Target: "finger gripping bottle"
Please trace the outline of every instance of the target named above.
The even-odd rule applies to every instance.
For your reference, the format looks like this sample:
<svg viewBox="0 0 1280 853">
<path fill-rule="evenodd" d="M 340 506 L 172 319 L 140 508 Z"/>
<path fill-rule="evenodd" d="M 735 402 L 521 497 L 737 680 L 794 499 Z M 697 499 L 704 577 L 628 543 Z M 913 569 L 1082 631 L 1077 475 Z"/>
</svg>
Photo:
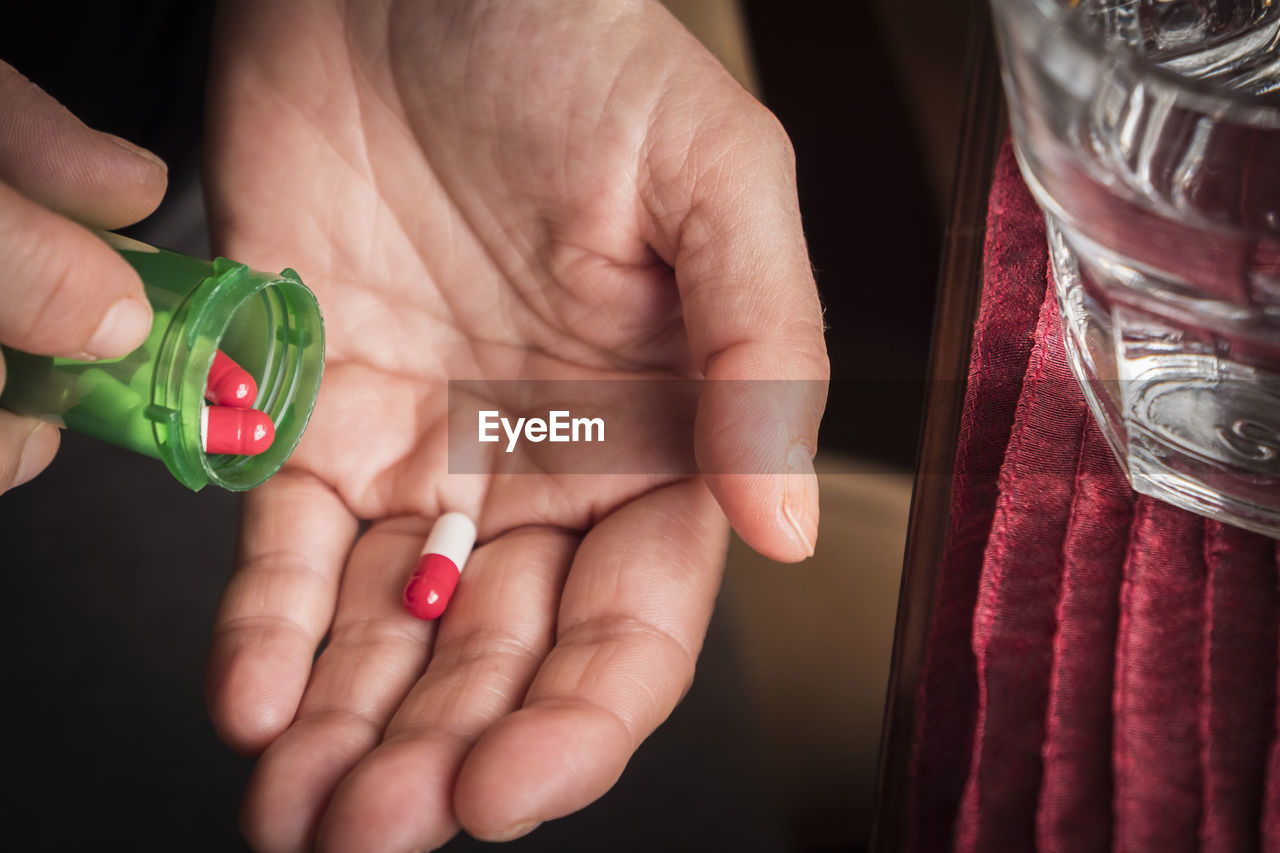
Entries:
<svg viewBox="0 0 1280 853">
<path fill-rule="evenodd" d="M 155 315 L 151 331 L 143 345 L 122 358 L 89 362 L 33 355 L 5 348 L 3 354 L 7 373 L 0 408 L 39 417 L 163 461 L 177 480 L 195 491 L 211 483 L 234 491 L 259 485 L 280 468 L 295 448 L 309 420 L 319 388 L 324 362 L 323 320 L 316 299 L 291 268 L 273 276 L 223 258 L 206 261 L 109 233 L 103 236 L 139 273 Z M 258 385 L 253 404 L 275 427 L 270 446 L 254 455 L 206 452 L 201 428 L 210 373 L 219 350 L 250 374 Z"/>
</svg>

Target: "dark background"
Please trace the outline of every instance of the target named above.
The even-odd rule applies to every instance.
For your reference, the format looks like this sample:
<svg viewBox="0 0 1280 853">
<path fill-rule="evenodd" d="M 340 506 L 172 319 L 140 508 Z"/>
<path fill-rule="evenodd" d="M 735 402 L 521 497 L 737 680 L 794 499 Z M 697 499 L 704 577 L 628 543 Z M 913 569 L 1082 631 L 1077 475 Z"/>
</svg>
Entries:
<svg viewBox="0 0 1280 853">
<path fill-rule="evenodd" d="M 242 850 L 236 821 L 239 796 L 251 765 L 218 743 L 204 711 L 202 673 L 213 612 L 232 563 L 237 499 L 214 489 L 188 493 L 156 462 L 67 433 L 59 457 L 45 474 L 0 498 L 0 561 L 8 588 L 0 614 L 0 679 L 7 686 L 0 721 L 9 738 L 5 764 L 18 792 L 0 814 L 0 844 L 13 849 Z M 834 383 L 821 446 L 907 468 L 914 462 L 945 199 L 947 130 L 958 116 L 964 15 L 945 3 L 912 3 L 914 22 L 887 3 L 793 4 L 748 0 L 744 5 L 764 97 L 793 137 L 806 231 L 828 321 Z M 198 147 L 210 3 L 143 2 L 86 7 L 46 4 L 40 20 L 11 21 L 0 29 L 0 55 L 92 125 L 155 150 L 170 165 L 171 197 L 136 233 L 163 245 L 199 252 Z M 759 754 L 728 629 L 716 618 L 690 697 L 641 749 L 615 790 L 581 814 L 547 825 L 510 850 L 808 850 L 778 803 Z M 863 839 L 852 837 L 829 849 L 857 849 Z M 928 23 L 934 6 L 943 20 Z"/>
</svg>

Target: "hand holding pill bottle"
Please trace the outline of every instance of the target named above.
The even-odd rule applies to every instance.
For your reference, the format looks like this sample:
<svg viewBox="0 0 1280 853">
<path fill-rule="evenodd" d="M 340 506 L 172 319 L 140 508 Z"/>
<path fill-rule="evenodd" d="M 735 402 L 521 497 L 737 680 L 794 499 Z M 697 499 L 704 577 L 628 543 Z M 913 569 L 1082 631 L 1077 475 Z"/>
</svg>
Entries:
<svg viewBox="0 0 1280 853">
<path fill-rule="evenodd" d="M 284 464 L 309 420 L 323 369 L 323 325 L 316 300 L 291 270 L 272 276 L 223 259 L 206 262 L 91 228 L 117 228 L 141 218 L 157 205 L 165 186 L 165 166 L 157 157 L 120 139 L 92 131 L 8 65 L 0 61 L 0 106 L 23 121 L 0 123 L 0 258 L 7 264 L 0 288 L 0 340 L 5 370 L 0 375 L 0 470 L 9 474 L 0 491 L 27 480 L 47 464 L 57 446 L 57 427 L 67 427 L 162 460 L 178 481 L 195 490 L 209 483 L 240 491 L 259 484 Z"/>
<path fill-rule="evenodd" d="M 119 359 L 141 345 L 151 328 L 152 314 L 136 271 L 89 229 L 116 229 L 142 219 L 158 205 L 166 187 L 166 166 L 155 155 L 108 134 L 88 128 L 9 65 L 0 60 L 0 102 L 7 116 L 20 116 L 25 120 L 0 122 L 0 258 L 5 272 L 0 277 L 0 345 L 50 358 L 83 359 Z M 0 409 L 0 492 L 29 480 L 50 462 L 59 444 L 57 425 Z M 0 366 L 0 389 L 12 381 L 10 364 Z"/>
<path fill-rule="evenodd" d="M 278 275 L 255 272 L 225 259 L 205 261 L 108 233 L 100 235 L 139 273 L 155 319 L 142 345 L 120 359 L 97 361 L 52 358 L 7 349 L 8 380 L 0 396 L 0 407 L 22 415 L 35 416 L 162 460 L 178 480 L 193 490 L 210 483 L 238 491 L 258 486 L 282 466 L 302 436 L 318 393 L 324 360 L 323 322 L 315 298 L 290 269 Z"/>
</svg>

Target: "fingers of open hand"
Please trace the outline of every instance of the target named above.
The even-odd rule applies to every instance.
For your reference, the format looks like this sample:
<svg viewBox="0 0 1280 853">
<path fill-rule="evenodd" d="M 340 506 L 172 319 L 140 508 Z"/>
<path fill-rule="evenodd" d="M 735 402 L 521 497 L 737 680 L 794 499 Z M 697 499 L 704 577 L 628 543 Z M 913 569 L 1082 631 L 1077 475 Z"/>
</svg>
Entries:
<svg viewBox="0 0 1280 853">
<path fill-rule="evenodd" d="M 457 780 L 453 803 L 460 823 L 475 837 L 497 840 L 519 836 L 538 823 L 576 811 L 598 798 L 616 781 L 636 747 L 670 713 L 689 686 L 719 584 L 728 531 L 723 517 L 702 482 L 686 481 L 660 489 L 620 509 L 594 527 L 577 551 L 561 600 L 554 648 L 541 666 L 520 708 L 487 730 L 467 756 Z"/>
<path fill-rule="evenodd" d="M 687 689 L 713 603 L 726 541 L 726 524 L 703 484 L 687 481 L 647 495 L 597 525 L 579 545 L 573 534 L 540 528 L 517 529 L 475 550 L 446 616 L 433 628 L 408 618 L 399 605 L 399 591 L 422 540 L 394 536 L 394 528 L 374 527 L 365 536 L 384 535 L 386 546 L 356 549 L 348 566 L 332 638 L 317 664 L 293 725 L 269 748 L 254 776 L 245 806 L 245 833 L 262 850 L 419 850 L 443 844 L 461 825 L 478 838 L 512 838 L 538 822 L 575 811 L 599 797 L 613 784 L 637 745 L 665 718 Z"/>
<path fill-rule="evenodd" d="M 207 699 L 212 720 L 220 736 L 236 750 L 251 754 L 261 751 L 291 723 L 309 678 L 315 652 L 331 623 L 338 594 L 339 579 L 356 533 L 356 522 L 337 495 L 309 475 L 283 471 L 247 496 L 243 508 L 238 567 L 228 584 L 216 619 L 207 672 Z"/>
<path fill-rule="evenodd" d="M 422 523 L 417 520 L 400 519 L 376 524 L 359 537 L 343 572 L 337 608 L 327 642 L 310 673 L 303 696 L 289 727 L 269 746 L 256 767 L 244 799 L 242 827 L 255 849 L 266 851 L 311 849 L 316 827 L 334 788 L 347 772 L 379 742 L 384 727 L 404 693 L 425 667 L 433 628 L 412 618 L 396 606 L 407 566 L 412 565 L 422 545 Z"/>
<path fill-rule="evenodd" d="M 471 743 L 497 719 L 519 706 L 531 678 L 552 644 L 556 604 L 578 537 L 557 530 L 528 528 L 511 532 L 474 551 L 445 618 L 435 624 L 418 621 L 404 612 L 399 594 L 424 542 L 421 525 L 402 520 L 378 524 L 363 535 L 347 567 L 330 641 L 318 661 L 293 725 L 266 751 L 247 794 L 243 821 L 247 835 L 259 849 L 404 850 L 438 846 L 458 831 L 452 804 L 452 783 Z"/>
<path fill-rule="evenodd" d="M 651 157 L 650 203 L 659 226 L 658 244 L 675 269 L 692 353 L 709 386 L 700 406 L 695 440 L 700 469 L 735 528 L 748 544 L 772 559 L 799 560 L 812 553 L 818 518 L 817 482 L 811 464 L 829 376 L 821 309 L 803 235 L 795 185 L 794 156 L 783 129 L 769 113 L 743 96 L 733 111 L 711 113 L 692 134 L 669 134 L 673 142 L 656 145 Z M 730 398 L 738 393 L 772 398 L 762 430 Z"/>
</svg>

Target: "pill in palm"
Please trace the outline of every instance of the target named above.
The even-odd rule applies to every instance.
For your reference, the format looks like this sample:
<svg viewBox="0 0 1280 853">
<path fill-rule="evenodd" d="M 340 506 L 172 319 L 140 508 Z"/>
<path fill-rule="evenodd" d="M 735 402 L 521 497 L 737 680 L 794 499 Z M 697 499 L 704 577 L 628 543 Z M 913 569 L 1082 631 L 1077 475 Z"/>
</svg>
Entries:
<svg viewBox="0 0 1280 853">
<path fill-rule="evenodd" d="M 474 545 L 477 533 L 474 523 L 465 515 L 455 512 L 448 512 L 438 518 L 429 535 L 416 568 L 405 588 L 403 598 L 406 609 L 417 618 L 425 620 L 436 619 L 444 612 L 453 594 L 466 561 Z"/>
<path fill-rule="evenodd" d="M 257 385 L 252 375 L 222 351 L 218 349 L 208 375 L 204 397 L 211 403 L 217 406 L 227 406 L 246 408 L 251 407 L 257 397 Z"/>
<path fill-rule="evenodd" d="M 271 418 L 264 412 L 258 410 L 221 406 L 207 406 L 202 408 L 201 425 L 201 438 L 206 454 L 258 455 L 268 449 L 274 440 L 275 430 Z"/>
</svg>

